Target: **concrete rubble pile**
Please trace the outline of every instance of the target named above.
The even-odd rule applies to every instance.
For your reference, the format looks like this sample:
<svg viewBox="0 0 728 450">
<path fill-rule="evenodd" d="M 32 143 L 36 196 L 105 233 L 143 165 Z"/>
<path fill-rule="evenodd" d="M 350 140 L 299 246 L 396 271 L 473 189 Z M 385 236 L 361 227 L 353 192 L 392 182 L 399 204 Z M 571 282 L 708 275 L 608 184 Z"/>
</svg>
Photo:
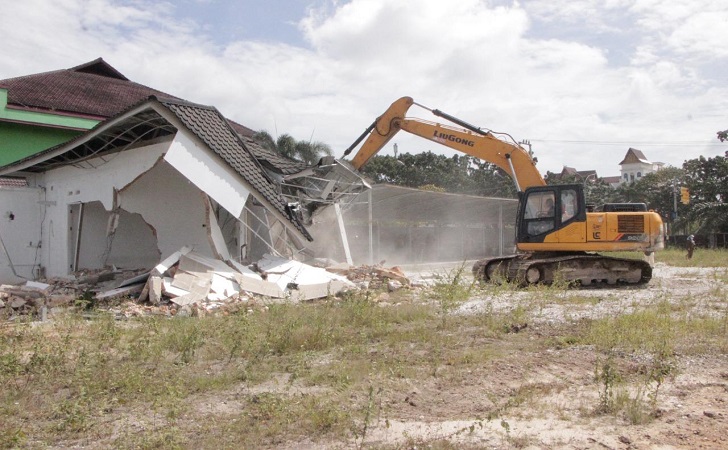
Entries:
<svg viewBox="0 0 728 450">
<path fill-rule="evenodd" d="M 411 287 L 412 283 L 399 267 L 386 268 L 379 266 L 375 266 L 365 265 L 352 267 L 347 265 L 337 266 L 335 265 L 327 267 L 328 271 L 345 276 L 351 281 L 355 283 L 360 289 L 381 290 L 385 288 L 390 292 L 395 291 L 404 287 Z"/>
<path fill-rule="evenodd" d="M 347 265 L 322 268 L 283 258 L 269 255 L 249 267 L 231 260 L 226 262 L 201 255 L 183 247 L 150 270 L 108 270 L 79 272 L 74 279 L 49 279 L 45 282 L 29 281 L 20 285 L 0 285 L 0 314 L 7 317 L 37 314 L 42 320 L 51 309 L 58 307 L 81 306 L 89 304 L 108 304 L 115 299 L 129 299 L 124 311 L 116 311 L 123 316 L 150 314 L 177 315 L 201 315 L 205 312 L 247 303 L 257 299 L 281 299 L 285 301 L 303 301 L 331 296 L 353 289 L 385 289 L 390 292 L 412 285 L 403 272 L 395 267 L 389 269 L 377 266 L 365 266 L 351 267 Z"/>
<path fill-rule="evenodd" d="M 256 295 L 273 298 L 300 301 L 324 297 L 356 287 L 344 277 L 319 268 L 288 259 L 268 255 L 250 267 L 241 264 L 234 261 L 225 262 L 200 255 L 185 248 L 168 257 L 153 269 L 139 296 L 140 301 L 148 301 L 152 304 L 159 304 L 165 297 L 178 306 L 184 306 L 204 302 L 221 302 L 244 295 Z"/>
</svg>

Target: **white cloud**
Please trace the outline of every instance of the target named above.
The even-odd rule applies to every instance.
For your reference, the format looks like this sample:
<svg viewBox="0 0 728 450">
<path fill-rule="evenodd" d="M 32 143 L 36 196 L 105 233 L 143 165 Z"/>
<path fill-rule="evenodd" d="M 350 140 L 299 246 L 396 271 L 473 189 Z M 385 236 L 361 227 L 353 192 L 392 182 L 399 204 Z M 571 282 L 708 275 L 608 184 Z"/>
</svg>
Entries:
<svg viewBox="0 0 728 450">
<path fill-rule="evenodd" d="M 719 11 L 707 11 L 694 14 L 672 32 L 667 39 L 667 43 L 677 51 L 685 55 L 709 60 L 728 57 L 728 22 L 728 9 Z"/>
<path fill-rule="evenodd" d="M 101 56 L 132 80 L 196 102 L 213 105 L 231 118 L 250 127 L 328 142 L 338 155 L 396 98 L 409 94 L 419 102 L 446 111 L 476 125 L 510 133 L 517 139 L 532 139 L 541 170 L 560 171 L 563 165 L 598 170 L 600 175 L 612 175 L 628 147 L 640 148 L 650 158 L 676 165 L 689 158 L 722 154 L 724 149 L 697 144 L 678 146 L 675 142 L 714 142 L 715 131 L 727 128 L 728 87 L 713 80 L 727 66 L 725 13 L 706 3 L 635 0 L 530 1 L 496 6 L 481 0 L 439 1 L 353 0 L 344 4 L 328 3 L 326 8 L 315 8 L 298 23 L 307 48 L 267 41 L 236 41 L 219 44 L 212 25 L 179 20 L 173 15 L 175 3 L 110 0 L 28 0 L 3 6 L 3 16 L 14 18 L 5 25 L 4 57 L 0 62 L 0 78 L 75 66 Z M 410 137 L 397 136 L 400 151 L 442 150 L 433 144 Z M 616 50 L 628 56 L 623 61 L 613 58 Z M 630 26 L 625 38 L 619 27 L 629 22 Z"/>
</svg>

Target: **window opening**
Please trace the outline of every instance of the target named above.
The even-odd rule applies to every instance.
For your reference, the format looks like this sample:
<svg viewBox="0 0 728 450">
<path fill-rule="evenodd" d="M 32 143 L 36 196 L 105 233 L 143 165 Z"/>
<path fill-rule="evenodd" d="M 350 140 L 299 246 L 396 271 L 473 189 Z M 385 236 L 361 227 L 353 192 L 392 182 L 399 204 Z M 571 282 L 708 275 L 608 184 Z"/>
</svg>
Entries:
<svg viewBox="0 0 728 450">
<path fill-rule="evenodd" d="M 527 233 L 530 235 L 536 235 L 544 233 L 554 229 L 554 215 L 555 197 L 551 190 L 546 192 L 536 192 L 529 194 L 524 213 L 524 218 L 527 223 Z"/>
</svg>

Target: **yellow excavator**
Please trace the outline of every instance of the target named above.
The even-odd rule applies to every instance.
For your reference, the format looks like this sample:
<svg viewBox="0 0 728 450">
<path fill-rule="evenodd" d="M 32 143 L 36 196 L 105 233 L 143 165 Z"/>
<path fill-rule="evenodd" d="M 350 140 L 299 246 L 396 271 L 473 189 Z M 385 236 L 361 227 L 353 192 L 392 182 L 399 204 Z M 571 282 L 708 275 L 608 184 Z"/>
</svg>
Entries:
<svg viewBox="0 0 728 450">
<path fill-rule="evenodd" d="M 474 276 L 485 281 L 511 281 L 523 284 L 550 283 L 559 280 L 583 285 L 602 284 L 643 284 L 650 281 L 652 274 L 652 266 L 646 260 L 605 256 L 600 252 L 635 251 L 650 255 L 655 251 L 664 248 L 664 228 L 659 214 L 648 210 L 644 204 L 619 203 L 605 205 L 595 211 L 587 207 L 582 184 L 548 185 L 536 168 L 536 160 L 509 135 L 481 129 L 437 109 L 431 109 L 414 102 L 411 97 L 403 97 L 394 102 L 344 153 L 345 158 L 364 141 L 351 161 L 353 167 L 358 171 L 401 130 L 421 137 L 494 164 L 511 176 L 518 192 L 519 204 L 516 221 L 516 254 L 485 259 L 476 262 L 473 267 Z M 405 116 L 413 104 L 423 108 L 455 125 L 447 125 Z"/>
</svg>

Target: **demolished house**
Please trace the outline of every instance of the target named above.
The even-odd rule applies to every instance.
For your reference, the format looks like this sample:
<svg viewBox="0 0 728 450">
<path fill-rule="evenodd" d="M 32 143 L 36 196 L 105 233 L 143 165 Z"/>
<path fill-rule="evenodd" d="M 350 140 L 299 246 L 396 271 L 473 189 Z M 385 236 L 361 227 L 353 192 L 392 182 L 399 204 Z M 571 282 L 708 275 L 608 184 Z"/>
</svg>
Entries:
<svg viewBox="0 0 728 450">
<path fill-rule="evenodd" d="M 0 238 L 0 283 L 16 283 L 25 280 L 68 278 L 88 279 L 84 273 L 154 268 L 174 255 L 181 257 L 168 267 L 173 273 L 151 272 L 149 288 L 168 287 L 168 296 L 182 293 L 163 280 L 177 272 L 196 273 L 198 285 L 209 285 L 214 295 L 215 274 L 251 275 L 248 265 L 254 261 L 262 272 L 233 282 L 245 281 L 247 291 L 281 297 L 312 298 L 325 290 L 332 292 L 347 284 L 291 260 L 308 260 L 312 256 L 305 246 L 313 240 L 304 225 L 305 212 L 298 201 L 314 194 L 317 202 L 330 200 L 338 189 L 334 180 L 319 181 L 320 174 L 335 175 L 339 165 L 334 161 L 312 168 L 259 146 L 252 138 L 253 131 L 222 116 L 215 108 L 195 104 L 133 82 L 100 58 L 77 67 L 0 80 L 0 203 L 5 208 Z M 311 177 L 299 176 L 299 185 L 284 186 L 280 180 L 305 169 Z M 188 266 L 190 258 L 205 259 L 205 270 L 177 270 Z M 360 178 L 344 169 L 343 173 L 363 188 Z M 327 189 L 324 195 L 315 189 L 318 185 Z"/>
<path fill-rule="evenodd" d="M 16 195 L 6 203 L 18 212 L 6 218 L 10 226 L 25 230 L 41 230 L 28 241 L 31 248 L 40 234 L 30 272 L 20 273 L 16 264 L 14 275 L 26 278 L 67 276 L 81 269 L 100 269 L 106 267 L 151 267 L 185 247 L 204 257 L 243 264 L 257 261 L 269 254 L 292 258 L 304 252 L 312 237 L 303 225 L 296 205 L 284 202 L 277 185 L 248 147 L 255 143 L 244 141 L 216 109 L 182 101 L 150 97 L 73 140 L 12 163 L 0 169 L 0 175 L 22 176 L 29 183 L 20 196 Z M 293 280 L 287 284 L 299 289 L 306 285 L 305 280 Z M 299 291 L 302 298 L 313 296 Z"/>
</svg>

